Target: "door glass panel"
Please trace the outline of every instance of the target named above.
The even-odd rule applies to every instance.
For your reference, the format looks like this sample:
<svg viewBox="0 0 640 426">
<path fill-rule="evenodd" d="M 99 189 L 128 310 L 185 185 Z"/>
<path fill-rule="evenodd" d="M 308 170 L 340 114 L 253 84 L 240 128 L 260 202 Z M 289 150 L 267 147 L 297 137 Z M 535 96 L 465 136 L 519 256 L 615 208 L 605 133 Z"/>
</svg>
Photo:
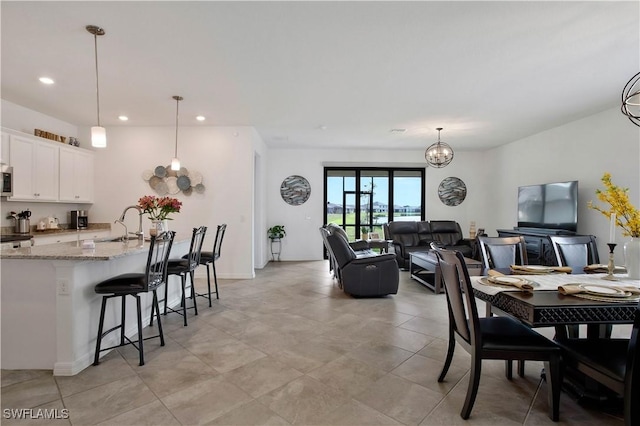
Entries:
<svg viewBox="0 0 640 426">
<path fill-rule="evenodd" d="M 363 170 L 361 173 L 361 191 L 366 194 L 371 199 L 371 203 L 363 203 L 367 208 L 366 213 L 364 210 L 362 216 L 362 225 L 366 226 L 370 233 L 377 233 L 382 239 L 384 235 L 383 228 L 383 224 L 387 223 L 389 219 L 388 213 L 389 199 L 389 171 L 385 170 Z"/>
<path fill-rule="evenodd" d="M 423 180 L 420 171 L 395 171 L 393 182 L 394 187 L 393 214 L 393 220 L 398 221 L 420 221 L 422 216 L 422 202 L 423 198 L 422 196 Z"/>
</svg>

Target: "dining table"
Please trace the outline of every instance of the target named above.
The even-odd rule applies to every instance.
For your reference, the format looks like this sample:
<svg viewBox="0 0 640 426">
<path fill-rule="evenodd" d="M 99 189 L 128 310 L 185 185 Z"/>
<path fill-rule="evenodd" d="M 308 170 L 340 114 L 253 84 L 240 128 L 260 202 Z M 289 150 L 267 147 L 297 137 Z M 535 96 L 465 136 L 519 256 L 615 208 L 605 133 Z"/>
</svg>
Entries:
<svg viewBox="0 0 640 426">
<path fill-rule="evenodd" d="M 503 281 L 516 280 L 528 282 L 527 292 L 510 284 L 505 285 L 492 283 L 487 275 L 470 277 L 475 297 L 487 303 L 487 317 L 494 313 L 510 315 L 531 327 L 555 327 L 555 340 L 568 339 L 570 331 L 566 325 L 586 325 L 587 331 L 585 338 L 611 337 L 612 325 L 633 323 L 636 309 L 640 299 L 640 280 L 629 279 L 625 273 L 615 274 L 615 281 L 608 280 L 605 273 L 587 274 L 550 273 L 526 275 L 506 275 Z M 610 392 L 604 389 L 591 379 L 578 372 L 572 371 L 565 375 L 565 388 L 578 397 L 596 405 L 609 403 L 617 399 L 610 397 Z M 563 294 L 558 287 L 572 289 L 575 294 Z"/>
<path fill-rule="evenodd" d="M 629 279 L 626 274 L 615 275 L 616 281 L 605 280 L 606 274 L 581 274 L 548 273 L 527 275 L 521 274 L 511 276 L 532 283 L 532 290 L 524 291 L 511 285 L 502 285 L 489 282 L 487 276 L 471 277 L 474 294 L 477 298 L 487 303 L 488 312 L 496 309 L 514 317 L 532 327 L 590 324 L 633 324 L 635 309 L 640 299 L 640 295 L 627 293 L 622 297 L 618 294 L 609 296 L 608 288 L 617 289 L 627 286 L 640 289 L 640 280 Z M 576 294 L 563 294 L 557 290 L 559 286 L 574 286 L 586 289 Z"/>
</svg>

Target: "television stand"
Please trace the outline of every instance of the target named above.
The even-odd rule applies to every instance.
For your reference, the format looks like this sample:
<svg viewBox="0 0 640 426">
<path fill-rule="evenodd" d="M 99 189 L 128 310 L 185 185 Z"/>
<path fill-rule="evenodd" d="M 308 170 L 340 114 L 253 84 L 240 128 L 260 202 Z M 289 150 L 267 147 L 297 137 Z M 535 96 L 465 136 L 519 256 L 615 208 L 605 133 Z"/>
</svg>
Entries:
<svg viewBox="0 0 640 426">
<path fill-rule="evenodd" d="M 525 240 L 528 262 L 533 265 L 539 265 L 552 266 L 557 265 L 552 245 L 548 237 L 550 235 L 556 235 L 577 236 L 575 232 L 557 229 L 541 228 L 536 228 L 514 227 L 512 230 L 498 229 L 498 236 L 503 237 L 522 236 Z"/>
</svg>

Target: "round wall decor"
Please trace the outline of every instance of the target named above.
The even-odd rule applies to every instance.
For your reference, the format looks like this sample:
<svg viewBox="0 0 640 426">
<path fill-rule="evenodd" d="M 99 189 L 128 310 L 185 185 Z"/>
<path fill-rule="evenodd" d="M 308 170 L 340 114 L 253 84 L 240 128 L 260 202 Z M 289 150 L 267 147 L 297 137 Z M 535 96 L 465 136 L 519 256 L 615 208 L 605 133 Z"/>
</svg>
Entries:
<svg viewBox="0 0 640 426">
<path fill-rule="evenodd" d="M 460 179 L 456 177 L 448 177 L 443 179 L 438 188 L 438 196 L 442 203 L 448 206 L 456 206 L 462 203 L 466 197 L 467 191 L 465 183 Z"/>
<path fill-rule="evenodd" d="M 286 203 L 296 206 L 304 203 L 310 198 L 311 188 L 309 182 L 304 177 L 297 175 L 291 175 L 283 180 L 280 189 L 281 196 Z"/>
</svg>

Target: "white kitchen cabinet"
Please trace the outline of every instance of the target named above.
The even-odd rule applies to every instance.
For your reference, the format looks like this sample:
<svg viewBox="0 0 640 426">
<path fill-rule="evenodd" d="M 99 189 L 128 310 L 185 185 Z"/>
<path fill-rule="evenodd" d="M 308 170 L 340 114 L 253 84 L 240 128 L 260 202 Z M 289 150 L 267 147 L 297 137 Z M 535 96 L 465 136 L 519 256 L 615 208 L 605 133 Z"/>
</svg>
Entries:
<svg viewBox="0 0 640 426">
<path fill-rule="evenodd" d="M 13 168 L 13 195 L 8 200 L 42 201 L 53 202 L 58 200 L 59 147 L 52 143 L 39 141 L 35 138 L 26 136 L 10 135 L 9 140 L 9 163 Z"/>
<path fill-rule="evenodd" d="M 93 202 L 94 173 L 94 156 L 93 152 L 83 150 L 78 148 L 60 147 L 60 156 L 59 160 L 60 168 L 59 195 L 59 201 L 64 201 L 80 203 L 89 203 Z"/>
<path fill-rule="evenodd" d="M 78 233 L 74 232 L 62 232 L 64 233 L 48 234 L 39 235 L 35 232 L 34 239 L 34 246 L 40 246 L 50 244 L 69 242 L 78 241 Z M 109 228 L 104 230 L 86 231 L 81 231 L 79 234 L 79 239 L 80 241 L 92 239 L 94 240 L 109 237 L 110 233 Z"/>
<path fill-rule="evenodd" d="M 0 163 L 6 164 L 9 164 L 9 135 L 5 133 L 1 133 Z"/>
</svg>

